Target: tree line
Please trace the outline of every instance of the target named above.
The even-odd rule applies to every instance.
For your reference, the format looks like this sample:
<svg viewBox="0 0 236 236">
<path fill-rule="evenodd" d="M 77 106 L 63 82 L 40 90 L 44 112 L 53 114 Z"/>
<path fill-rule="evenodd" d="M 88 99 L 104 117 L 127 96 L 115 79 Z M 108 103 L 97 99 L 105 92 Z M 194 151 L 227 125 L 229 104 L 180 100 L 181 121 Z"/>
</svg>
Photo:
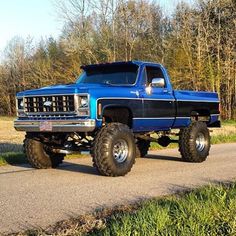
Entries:
<svg viewBox="0 0 236 236">
<path fill-rule="evenodd" d="M 158 62 L 162 63 L 168 70 L 175 89 L 184 89 L 214 91 L 219 93 L 223 119 L 236 119 L 236 45 L 235 41 L 236 35 L 236 0 L 196 0 L 193 4 L 189 5 L 183 2 L 178 4 L 172 15 L 166 15 L 156 1 L 146 0 L 68 0 L 57 3 L 58 17 L 63 18 L 65 23 L 59 39 L 50 38 L 42 40 L 35 46 L 31 38 L 25 39 L 14 37 L 6 47 L 3 58 L 0 64 L 0 115 L 15 115 L 15 94 L 19 91 L 55 84 L 73 82 L 80 73 L 80 66 L 85 64 L 118 61 L 139 60 Z"/>
</svg>

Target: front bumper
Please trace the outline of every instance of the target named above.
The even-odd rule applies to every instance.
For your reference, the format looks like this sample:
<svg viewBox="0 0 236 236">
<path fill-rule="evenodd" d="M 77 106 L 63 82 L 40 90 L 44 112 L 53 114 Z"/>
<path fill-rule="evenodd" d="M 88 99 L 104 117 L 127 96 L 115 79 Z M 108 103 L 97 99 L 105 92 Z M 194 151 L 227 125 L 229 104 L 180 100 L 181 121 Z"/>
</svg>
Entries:
<svg viewBox="0 0 236 236">
<path fill-rule="evenodd" d="M 68 120 L 47 120 L 43 121 L 39 120 L 20 120 L 18 119 L 14 121 L 14 127 L 17 131 L 36 132 L 90 132 L 94 130 L 96 125 L 96 123 L 94 119 L 88 119 Z"/>
</svg>

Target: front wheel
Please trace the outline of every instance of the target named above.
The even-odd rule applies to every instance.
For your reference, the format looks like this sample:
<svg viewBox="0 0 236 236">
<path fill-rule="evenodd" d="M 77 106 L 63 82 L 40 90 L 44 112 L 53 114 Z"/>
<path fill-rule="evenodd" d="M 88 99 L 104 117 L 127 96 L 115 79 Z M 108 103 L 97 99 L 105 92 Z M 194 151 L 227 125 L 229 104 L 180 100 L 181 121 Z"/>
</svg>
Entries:
<svg viewBox="0 0 236 236">
<path fill-rule="evenodd" d="M 135 140 L 133 134 L 127 125 L 119 123 L 110 123 L 103 127 L 97 134 L 94 140 L 92 150 L 92 154 L 94 165 L 102 175 L 109 176 L 123 176 L 128 173 L 131 169 L 135 161 L 136 149 Z"/>
<path fill-rule="evenodd" d="M 179 137 L 179 150 L 184 161 L 191 162 L 204 162 L 209 154 L 210 146 L 210 138 L 209 131 L 205 122 L 194 122 L 188 127 L 184 128 L 180 130 Z"/>
<path fill-rule="evenodd" d="M 49 152 L 46 147 L 45 144 L 41 143 L 40 141 L 29 138 L 26 138 L 24 141 L 24 151 L 28 160 L 32 167 L 39 169 L 55 168 L 59 166 L 59 164 L 61 164 L 63 160 L 65 155 L 63 154 L 57 154 Z"/>
</svg>

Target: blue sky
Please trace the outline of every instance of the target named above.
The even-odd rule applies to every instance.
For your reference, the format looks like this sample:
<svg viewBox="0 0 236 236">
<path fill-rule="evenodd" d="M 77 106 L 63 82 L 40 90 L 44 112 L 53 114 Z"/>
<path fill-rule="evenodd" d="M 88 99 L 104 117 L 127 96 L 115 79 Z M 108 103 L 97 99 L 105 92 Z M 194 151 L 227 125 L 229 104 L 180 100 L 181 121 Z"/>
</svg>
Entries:
<svg viewBox="0 0 236 236">
<path fill-rule="evenodd" d="M 0 0 L 0 52 L 4 49 L 8 42 L 15 36 L 20 36 L 27 39 L 27 36 L 31 36 L 34 40 L 38 41 L 42 37 L 50 36 L 57 37 L 59 35 L 63 25 L 62 21 L 59 19 L 56 11 L 55 4 L 57 0 Z M 181 0 L 156 0 L 163 8 L 167 12 L 171 12 L 174 8 L 174 6 Z M 184 0 L 190 2 L 193 0 Z"/>
<path fill-rule="evenodd" d="M 63 25 L 61 21 L 59 21 L 57 15 L 53 1 L 49 0 L 0 0 L 0 50 L 3 50 L 10 39 L 16 35 L 25 38 L 28 36 L 30 36 L 37 40 L 38 40 L 42 37 L 53 35 L 51 36 L 58 36 Z"/>
</svg>

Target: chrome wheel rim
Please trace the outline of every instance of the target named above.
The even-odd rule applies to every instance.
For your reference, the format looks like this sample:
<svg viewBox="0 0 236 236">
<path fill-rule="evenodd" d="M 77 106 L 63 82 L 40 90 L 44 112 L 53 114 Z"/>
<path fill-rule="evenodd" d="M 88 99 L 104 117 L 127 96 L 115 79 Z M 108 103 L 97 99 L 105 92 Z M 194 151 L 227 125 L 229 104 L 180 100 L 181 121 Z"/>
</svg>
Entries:
<svg viewBox="0 0 236 236">
<path fill-rule="evenodd" d="M 205 137 L 203 133 L 199 133 L 197 136 L 196 141 L 196 148 L 198 152 L 199 150 L 199 152 L 203 151 L 206 145 L 206 141 Z"/>
<path fill-rule="evenodd" d="M 121 163 L 125 162 L 128 156 L 128 151 L 129 151 L 127 142 L 125 140 L 121 140 L 121 139 L 117 141 L 116 142 L 113 147 L 113 156 L 115 160 L 119 163 Z"/>
</svg>

